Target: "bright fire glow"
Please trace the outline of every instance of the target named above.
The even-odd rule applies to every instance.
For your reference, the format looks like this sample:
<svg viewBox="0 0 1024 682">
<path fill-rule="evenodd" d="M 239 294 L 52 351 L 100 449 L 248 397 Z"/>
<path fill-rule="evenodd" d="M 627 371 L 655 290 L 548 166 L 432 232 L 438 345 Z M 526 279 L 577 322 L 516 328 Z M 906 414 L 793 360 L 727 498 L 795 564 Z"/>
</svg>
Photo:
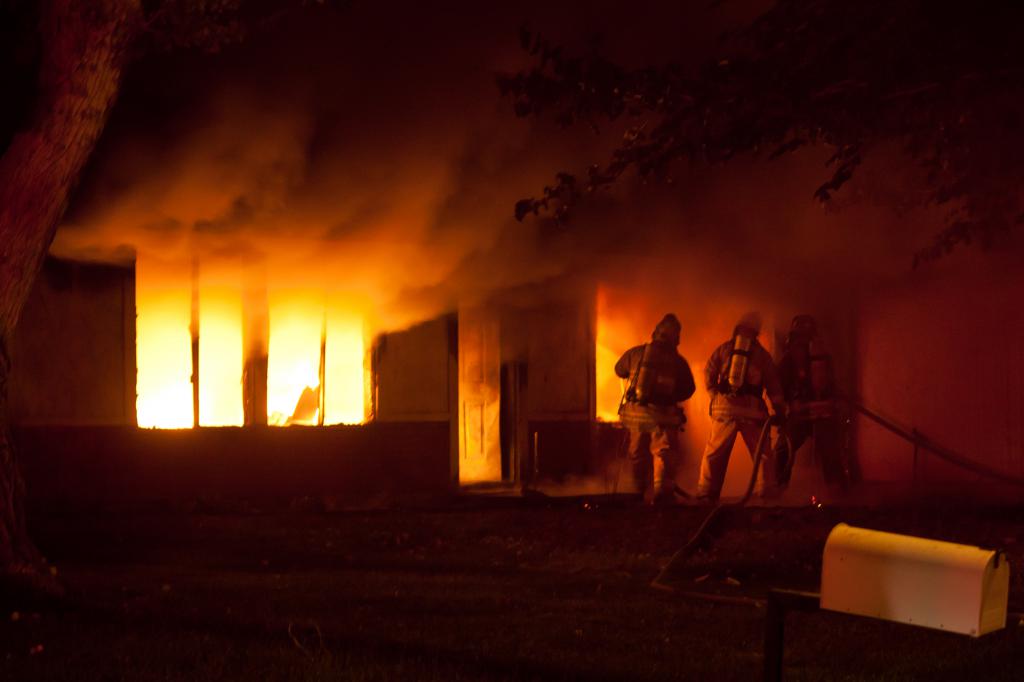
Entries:
<svg viewBox="0 0 1024 682">
<path fill-rule="evenodd" d="M 242 303 L 241 292 L 236 288 L 221 285 L 201 286 L 199 307 L 200 319 L 200 397 L 200 426 L 238 426 L 244 423 L 242 392 Z"/>
<path fill-rule="evenodd" d="M 268 384 L 268 421 L 276 425 L 317 423 L 321 332 L 325 318 L 323 294 L 309 291 L 289 291 L 272 294 L 270 298 L 270 330 Z M 326 315 L 325 392 L 324 401 L 325 407 L 324 424 L 358 424 L 364 420 L 364 348 L 362 324 L 359 317 L 333 305 L 328 305 Z"/>
<path fill-rule="evenodd" d="M 617 421 L 619 405 L 626 382 L 615 375 L 614 366 L 623 352 L 643 341 L 637 339 L 632 329 L 624 326 L 614 326 L 608 310 L 608 302 L 606 293 L 599 289 L 597 297 L 596 314 L 596 365 L 595 370 L 596 392 L 596 413 L 598 419 L 606 421 Z"/>
<path fill-rule="evenodd" d="M 610 285 L 599 287 L 596 303 L 596 414 L 602 420 L 615 421 L 624 383 L 614 375 L 614 365 L 623 352 L 650 339 L 653 328 L 666 312 L 675 312 L 680 315 L 683 327 L 678 351 L 689 363 L 696 380 L 696 392 L 682 406 L 689 419 L 681 437 L 681 446 L 687 455 L 684 459 L 692 470 L 687 475 L 696 476 L 701 454 L 706 445 L 711 423 L 708 414 L 710 397 L 705 386 L 703 371 L 707 359 L 720 344 L 729 339 L 735 322 L 749 309 L 756 307 L 756 302 L 712 292 L 701 281 L 683 282 L 678 287 L 668 286 L 658 277 L 653 284 L 635 284 L 629 287 Z M 722 495 L 738 495 L 744 491 L 750 476 L 751 458 L 732 456 Z M 768 320 L 759 339 L 771 353 L 774 331 Z M 741 440 L 736 449 L 746 450 Z"/>
<path fill-rule="evenodd" d="M 137 348 L 137 422 L 140 427 L 161 428 L 187 428 L 193 425 L 191 374 L 191 353 L 189 329 L 190 311 L 189 267 L 174 268 L 139 258 L 136 266 Z"/>
<path fill-rule="evenodd" d="M 137 420 L 140 427 L 163 428 L 188 428 L 193 426 L 190 321 L 191 287 L 189 265 L 169 266 L 141 256 L 136 263 L 137 349 Z M 268 423 L 317 425 L 319 413 L 319 369 L 325 295 L 315 290 L 270 291 L 268 304 L 270 328 L 267 395 Z M 242 285 L 223 273 L 217 279 L 204 277 L 200 268 L 199 322 L 200 358 L 200 426 L 240 426 L 244 421 L 242 391 L 243 345 Z M 325 424 L 357 424 L 364 421 L 364 343 L 361 317 L 333 303 L 328 306 L 325 366 Z"/>
<path fill-rule="evenodd" d="M 341 310 L 329 309 L 327 323 L 325 417 L 324 424 L 357 424 L 364 422 L 364 346 L 362 321 L 358 316 Z"/>
<path fill-rule="evenodd" d="M 323 317 L 323 296 L 309 291 L 285 291 L 271 294 L 269 304 L 270 329 L 268 379 L 268 422 L 273 425 L 305 424 L 313 425 L 317 424 L 319 375 L 320 342 Z M 304 391 L 303 409 L 296 409 Z M 310 400 L 310 391 L 315 393 Z"/>
</svg>

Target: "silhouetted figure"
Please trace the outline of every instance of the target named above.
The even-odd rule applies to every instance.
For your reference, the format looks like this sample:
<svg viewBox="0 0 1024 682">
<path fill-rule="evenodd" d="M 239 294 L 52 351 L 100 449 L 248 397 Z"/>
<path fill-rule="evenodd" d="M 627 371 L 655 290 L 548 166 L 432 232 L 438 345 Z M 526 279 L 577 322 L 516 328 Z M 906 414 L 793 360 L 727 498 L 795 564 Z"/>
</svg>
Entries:
<svg viewBox="0 0 1024 682">
<path fill-rule="evenodd" d="M 686 420 L 679 403 L 690 398 L 695 390 L 694 378 L 687 362 L 677 351 L 682 327 L 674 314 L 667 314 L 654 329 L 650 343 L 632 348 L 625 352 L 615 365 L 616 375 L 629 381 L 619 412 L 621 423 L 628 429 L 629 439 L 628 456 L 632 464 L 634 480 L 646 503 L 672 502 L 679 457 L 678 431 Z"/>
<path fill-rule="evenodd" d="M 705 368 L 705 383 L 710 395 L 711 430 L 702 460 L 697 494 L 700 501 L 711 504 L 718 500 L 724 481 L 729 460 L 737 435 L 741 435 L 753 458 L 762 428 L 768 416 L 765 393 L 776 415 L 784 415 L 783 394 L 776 367 L 770 355 L 757 340 L 761 327 L 761 316 L 756 313 L 747 313 L 739 321 L 734 329 L 732 338 L 719 346 L 710 357 Z M 760 494 L 766 498 L 779 493 L 776 468 L 772 463 L 770 440 L 766 437 L 763 446 Z"/>
<path fill-rule="evenodd" d="M 789 417 L 785 430 L 793 447 L 791 454 L 781 433 L 775 444 L 775 460 L 782 485 L 787 485 L 791 466 L 786 459 L 798 450 L 813 435 L 812 458 L 820 463 L 826 484 L 831 487 L 846 488 L 847 476 L 840 447 L 839 422 L 835 399 L 834 373 L 831 359 L 818 332 L 816 322 L 811 315 L 797 315 L 793 320 L 779 365 L 780 379 L 787 404 Z"/>
</svg>

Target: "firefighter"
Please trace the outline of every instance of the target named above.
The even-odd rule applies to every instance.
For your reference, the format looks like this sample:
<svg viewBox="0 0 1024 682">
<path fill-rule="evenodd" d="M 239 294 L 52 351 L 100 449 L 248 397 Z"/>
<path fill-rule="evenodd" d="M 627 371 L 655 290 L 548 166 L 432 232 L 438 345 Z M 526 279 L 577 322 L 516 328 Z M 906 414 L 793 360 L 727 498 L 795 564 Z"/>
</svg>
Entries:
<svg viewBox="0 0 1024 682">
<path fill-rule="evenodd" d="M 710 357 L 705 368 L 705 382 L 710 398 L 711 429 L 701 464 L 697 495 L 699 502 L 711 504 L 717 502 L 724 481 L 729 459 L 737 434 L 741 435 L 753 458 L 767 414 L 765 394 L 780 422 L 784 416 L 783 394 L 776 367 L 770 355 L 757 340 L 761 327 L 760 314 L 747 312 L 737 323 L 732 338 L 719 346 Z M 771 465 L 772 451 L 767 435 L 763 442 L 760 495 L 770 498 L 779 492 L 776 468 Z"/>
<path fill-rule="evenodd" d="M 632 348 L 625 352 L 615 365 L 616 376 L 629 381 L 619 411 L 621 423 L 628 429 L 628 456 L 633 468 L 634 480 L 646 503 L 671 503 L 679 457 L 678 433 L 685 422 L 684 413 L 678 404 L 690 398 L 696 389 L 688 362 L 677 351 L 682 326 L 672 313 L 665 315 L 654 329 L 650 343 Z"/>
<path fill-rule="evenodd" d="M 787 460 L 813 435 L 813 459 L 821 463 L 826 485 L 835 488 L 845 488 L 847 480 L 839 445 L 839 425 L 835 399 L 835 386 L 832 362 L 817 331 L 816 321 L 812 316 L 804 314 L 793 318 L 779 365 L 780 379 L 787 404 L 789 417 L 786 430 L 793 452 L 780 434 L 775 446 L 775 458 L 780 484 L 787 485 L 791 466 Z"/>
</svg>

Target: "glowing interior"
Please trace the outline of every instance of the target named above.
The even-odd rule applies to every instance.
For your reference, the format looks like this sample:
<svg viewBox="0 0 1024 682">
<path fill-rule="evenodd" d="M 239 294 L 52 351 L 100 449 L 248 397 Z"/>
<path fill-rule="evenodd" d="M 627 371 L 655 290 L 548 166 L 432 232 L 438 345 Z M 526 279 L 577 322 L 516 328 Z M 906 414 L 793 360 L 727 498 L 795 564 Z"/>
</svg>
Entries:
<svg viewBox="0 0 1024 682">
<path fill-rule="evenodd" d="M 289 291 L 272 293 L 269 302 L 270 329 L 267 398 L 268 423 L 274 425 L 306 424 L 316 425 L 319 411 L 315 409 L 311 413 L 296 409 L 304 391 L 318 391 L 319 383 L 320 340 L 323 317 L 323 296 L 318 297 L 312 292 Z M 318 394 L 311 399 L 314 406 L 319 403 Z"/>
<path fill-rule="evenodd" d="M 638 343 L 631 327 L 625 324 L 616 325 L 609 313 L 607 297 L 604 291 L 599 289 L 597 297 L 596 313 L 596 363 L 595 370 L 596 392 L 596 415 L 599 420 L 616 421 L 618 417 L 618 408 L 626 382 L 617 377 L 614 372 L 614 365 L 624 351 Z"/>
<path fill-rule="evenodd" d="M 315 425 L 319 422 L 321 334 L 326 328 L 324 424 L 356 424 L 364 421 L 364 348 L 362 318 L 329 301 L 320 290 L 288 290 L 269 292 L 269 349 L 267 387 L 267 423 L 274 425 Z M 139 257 L 136 268 L 137 344 L 137 418 L 140 428 L 188 428 L 193 426 L 191 344 L 189 325 L 191 310 L 190 267 L 169 267 Z M 208 281 L 201 276 L 199 286 L 199 409 L 201 426 L 236 426 L 244 423 L 242 386 L 243 350 L 242 286 L 222 279 Z"/>
<path fill-rule="evenodd" d="M 361 424 L 365 419 L 364 396 L 364 337 L 362 321 L 358 316 L 343 310 L 329 309 L 327 319 L 327 336 L 325 372 L 325 424 Z"/>
<path fill-rule="evenodd" d="M 190 428 L 193 422 L 191 377 L 191 352 L 189 328 L 190 308 L 189 269 L 185 268 L 173 268 L 139 258 L 136 267 L 136 298 L 137 422 L 140 427 L 159 428 Z"/>
<path fill-rule="evenodd" d="M 233 426 L 242 425 L 244 421 L 241 391 L 243 358 L 242 353 L 242 303 L 240 291 L 226 286 L 212 286 L 200 288 L 200 343 L 199 347 L 200 365 L 200 390 L 199 401 L 201 426 Z M 191 410 L 191 392 L 188 402 Z"/>
</svg>

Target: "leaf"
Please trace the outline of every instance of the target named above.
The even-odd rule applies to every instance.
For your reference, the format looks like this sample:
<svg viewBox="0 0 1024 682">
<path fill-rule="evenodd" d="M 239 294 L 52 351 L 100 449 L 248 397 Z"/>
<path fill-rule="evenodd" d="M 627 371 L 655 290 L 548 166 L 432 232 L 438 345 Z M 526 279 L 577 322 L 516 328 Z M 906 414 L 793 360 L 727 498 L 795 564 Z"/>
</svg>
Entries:
<svg viewBox="0 0 1024 682">
<path fill-rule="evenodd" d="M 517 221 L 522 222 L 527 215 L 531 213 L 537 213 L 536 202 L 533 198 L 518 200 L 515 205 L 515 217 Z"/>
<path fill-rule="evenodd" d="M 785 154 L 792 152 L 801 147 L 806 143 L 806 140 L 799 138 L 794 138 L 779 146 L 769 155 L 768 159 L 775 159 Z"/>
<path fill-rule="evenodd" d="M 521 48 L 525 51 L 529 50 L 532 42 L 533 36 L 529 29 L 524 25 L 519 28 L 519 39 Z"/>
</svg>

